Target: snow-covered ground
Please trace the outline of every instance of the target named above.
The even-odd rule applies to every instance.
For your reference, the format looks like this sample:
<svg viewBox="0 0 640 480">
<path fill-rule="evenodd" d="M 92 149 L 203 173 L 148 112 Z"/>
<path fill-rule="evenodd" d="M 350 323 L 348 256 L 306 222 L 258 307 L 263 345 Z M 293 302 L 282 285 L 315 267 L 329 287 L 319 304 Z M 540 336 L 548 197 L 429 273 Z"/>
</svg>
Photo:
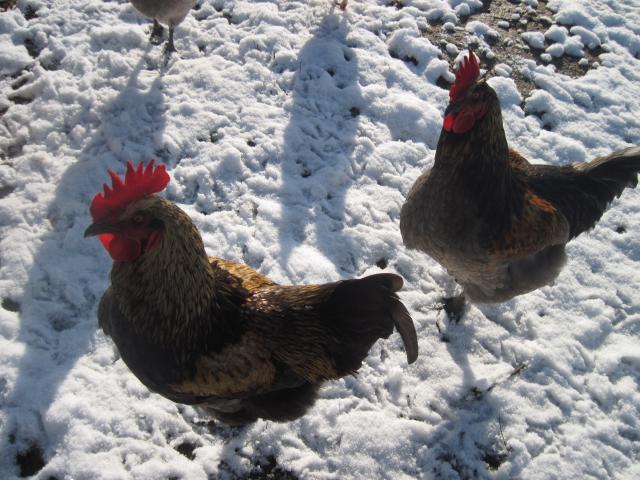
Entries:
<svg viewBox="0 0 640 480">
<path fill-rule="evenodd" d="M 307 479 L 640 478 L 640 191 L 626 190 L 592 231 L 569 244 L 569 262 L 556 284 L 495 307 L 471 307 L 462 324 L 451 324 L 430 306 L 455 285 L 434 260 L 403 248 L 397 222 L 404 196 L 419 173 L 432 163 L 448 95 L 439 85 L 454 78 L 448 55 L 462 55 L 466 46 L 434 40 L 450 32 L 460 32 L 479 44 L 490 61 L 496 40 L 530 13 L 550 6 L 553 25 L 523 39 L 545 57 L 499 66 L 490 82 L 501 97 L 508 139 L 530 160 L 559 164 L 583 160 L 640 142 L 640 0 L 524 0 L 513 15 L 492 26 L 464 20 L 483 6 L 480 0 L 350 0 L 346 13 L 332 6 L 330 0 L 201 0 L 176 31 L 177 54 L 164 67 L 160 48 L 147 43 L 149 24 L 125 1 L 75 0 L 18 0 L 17 7 L 0 13 L 0 439 L 0 478 L 35 472 L 40 479 L 151 479 L 260 478 L 268 473 Z M 140 161 L 153 157 L 167 164 L 172 180 L 166 194 L 190 214 L 202 232 L 209 253 L 246 263 L 282 283 L 326 282 L 386 270 L 400 273 L 406 280 L 402 295 L 416 322 L 420 343 L 420 359 L 408 368 L 398 335 L 376 345 L 358 376 L 327 384 L 309 415 L 285 425 L 261 421 L 239 430 L 208 422 L 191 407 L 180 406 L 150 392 L 128 371 L 96 324 L 96 304 L 108 282 L 111 261 L 95 239 L 84 240 L 89 201 L 107 179 L 106 167 L 122 173 L 126 160 Z M 574 79 L 557 72 L 552 60 L 568 55 L 580 58 L 586 74 Z M 534 91 L 523 100 L 511 74 L 533 81 Z"/>
</svg>

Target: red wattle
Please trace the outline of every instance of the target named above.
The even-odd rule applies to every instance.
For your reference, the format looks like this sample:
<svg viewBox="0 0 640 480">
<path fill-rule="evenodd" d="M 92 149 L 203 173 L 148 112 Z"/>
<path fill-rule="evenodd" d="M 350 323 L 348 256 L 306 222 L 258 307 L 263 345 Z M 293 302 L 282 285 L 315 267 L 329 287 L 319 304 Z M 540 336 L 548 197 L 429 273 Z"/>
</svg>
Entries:
<svg viewBox="0 0 640 480">
<path fill-rule="evenodd" d="M 114 237 L 114 235 L 110 233 L 104 233 L 98 235 L 99 239 L 101 242 L 103 246 L 107 251 L 109 250 L 109 246 Z"/>
<path fill-rule="evenodd" d="M 453 114 L 449 114 L 445 116 L 444 120 L 443 127 L 445 131 L 451 131 L 453 127 L 455 117 Z"/>
<path fill-rule="evenodd" d="M 456 117 L 452 128 L 455 133 L 462 133 L 466 132 L 472 128 L 475 123 L 475 116 L 472 112 L 466 111 L 461 111 Z"/>
<path fill-rule="evenodd" d="M 99 237 L 103 245 L 114 261 L 121 262 L 130 262 L 135 260 L 142 254 L 141 249 L 140 242 L 120 235 L 108 234 L 100 234 Z"/>
</svg>

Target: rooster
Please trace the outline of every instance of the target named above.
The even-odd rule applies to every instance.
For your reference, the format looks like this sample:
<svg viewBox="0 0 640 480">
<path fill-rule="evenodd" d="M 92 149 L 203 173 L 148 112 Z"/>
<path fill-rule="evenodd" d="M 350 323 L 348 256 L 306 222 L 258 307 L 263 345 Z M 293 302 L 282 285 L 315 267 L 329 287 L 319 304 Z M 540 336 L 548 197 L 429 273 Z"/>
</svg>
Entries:
<svg viewBox="0 0 640 480">
<path fill-rule="evenodd" d="M 153 19 L 153 25 L 150 39 L 151 43 L 158 44 L 162 41 L 163 28 L 161 24 L 166 24 L 169 28 L 169 37 L 166 45 L 165 52 L 169 54 L 176 51 L 173 40 L 174 28 L 183 21 L 187 14 L 195 4 L 197 0 L 131 0 L 132 4 L 140 13 L 149 18 Z"/>
<path fill-rule="evenodd" d="M 200 234 L 187 214 L 171 202 L 154 194 L 163 190 L 170 179 L 164 165 L 154 166 L 152 160 L 145 168 L 141 162 L 136 169 L 128 162 L 124 181 L 109 169 L 113 184 L 94 197 L 90 209 L 93 220 L 84 236 L 97 236 L 114 261 L 111 273 L 111 284 L 102 297 L 98 310 L 99 325 L 113 340 L 123 360 L 140 381 L 150 389 L 175 402 L 200 405 L 211 415 L 228 424 L 243 424 L 261 418 L 286 422 L 300 416 L 314 403 L 321 383 L 357 372 L 372 346 L 380 338 L 387 338 L 395 327 L 401 335 L 409 364 L 416 360 L 418 352 L 417 337 L 411 317 L 396 293 L 403 284 L 401 277 L 393 274 L 376 274 L 363 278 L 318 285 L 290 286 L 279 285 L 247 266 L 207 255 Z"/>
<path fill-rule="evenodd" d="M 465 297 L 474 302 L 485 303 L 502 302 L 550 283 L 558 276 L 566 260 L 565 247 L 567 242 L 594 226 L 614 197 L 619 196 L 625 187 L 635 187 L 640 166 L 640 147 L 631 147 L 585 163 L 557 166 L 531 164 L 513 149 L 509 149 L 504 131 L 499 100 L 495 92 L 480 76 L 479 64 L 471 51 L 463 62 L 449 93 L 450 101 L 446 111 L 433 166 L 418 178 L 409 193 L 401 210 L 400 227 L 403 240 L 407 247 L 424 251 L 445 267 L 463 288 L 463 295 L 444 299 L 443 306 L 450 318 L 459 319 L 464 307 Z"/>
</svg>

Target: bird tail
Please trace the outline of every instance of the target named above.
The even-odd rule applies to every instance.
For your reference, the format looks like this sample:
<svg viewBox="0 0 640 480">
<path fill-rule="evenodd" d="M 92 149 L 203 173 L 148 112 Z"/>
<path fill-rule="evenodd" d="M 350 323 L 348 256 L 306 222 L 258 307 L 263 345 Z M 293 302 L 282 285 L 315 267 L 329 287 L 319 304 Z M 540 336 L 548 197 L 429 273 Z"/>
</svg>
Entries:
<svg viewBox="0 0 640 480">
<path fill-rule="evenodd" d="M 583 172 L 607 184 L 618 195 L 626 187 L 635 187 L 637 184 L 637 174 L 640 169 L 640 146 L 635 146 L 614 152 L 606 156 L 587 162 L 575 165 L 575 169 Z"/>
<path fill-rule="evenodd" d="M 624 189 L 628 187 L 632 188 L 636 186 L 638 181 L 637 175 L 640 170 L 640 147 L 635 146 L 609 154 L 589 162 L 579 164 L 574 166 L 575 170 L 580 173 L 584 187 L 584 192 L 588 193 L 591 207 L 581 220 L 572 226 L 571 238 L 584 231 L 592 228 L 602 215 L 609 204 L 615 197 L 619 197 Z"/>
<path fill-rule="evenodd" d="M 372 346 L 378 339 L 389 337 L 395 327 L 402 339 L 409 364 L 416 360 L 418 353 L 417 335 L 410 315 L 396 293 L 403 285 L 402 277 L 394 274 L 382 273 L 359 279 L 345 280 L 337 283 L 335 288 L 325 304 L 331 321 L 330 332 L 334 340 L 331 345 L 332 353 L 339 375 L 355 372 L 360 366 Z"/>
<path fill-rule="evenodd" d="M 609 204 L 614 198 L 619 196 L 626 187 L 635 187 L 638 181 L 637 176 L 640 171 L 640 147 L 634 146 L 588 162 L 561 167 L 555 167 L 543 165 L 530 165 L 531 173 L 527 181 L 535 192 L 562 212 L 570 225 L 569 240 L 592 228 L 601 217 Z"/>
</svg>

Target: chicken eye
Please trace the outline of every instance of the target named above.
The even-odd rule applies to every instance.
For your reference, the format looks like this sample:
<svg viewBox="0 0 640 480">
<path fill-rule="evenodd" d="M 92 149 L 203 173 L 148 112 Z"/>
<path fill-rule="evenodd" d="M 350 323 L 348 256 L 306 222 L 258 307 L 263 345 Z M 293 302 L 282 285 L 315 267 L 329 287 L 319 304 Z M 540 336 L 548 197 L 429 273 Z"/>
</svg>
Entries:
<svg viewBox="0 0 640 480">
<path fill-rule="evenodd" d="M 132 223 L 134 223 L 136 225 L 141 225 L 143 224 L 145 219 L 143 215 L 141 214 L 135 214 L 132 218 Z"/>
</svg>

